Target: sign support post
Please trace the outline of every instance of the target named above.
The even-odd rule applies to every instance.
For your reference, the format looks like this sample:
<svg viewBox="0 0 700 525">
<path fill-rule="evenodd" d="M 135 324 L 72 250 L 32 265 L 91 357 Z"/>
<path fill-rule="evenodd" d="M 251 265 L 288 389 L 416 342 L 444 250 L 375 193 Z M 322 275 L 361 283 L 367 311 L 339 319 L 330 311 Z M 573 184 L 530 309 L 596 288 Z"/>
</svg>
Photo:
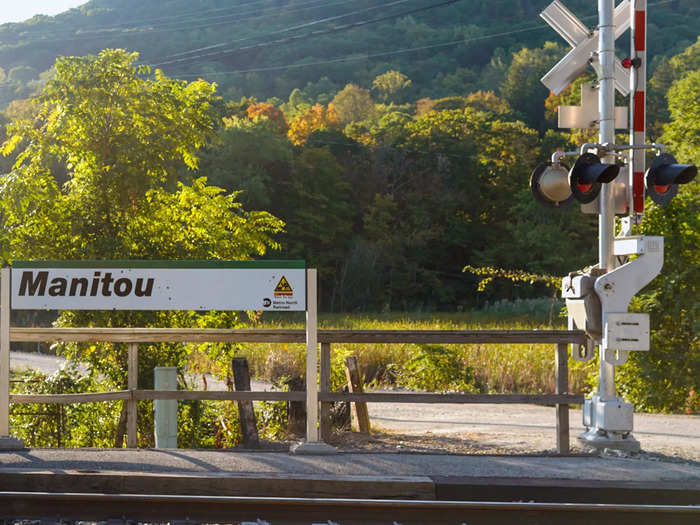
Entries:
<svg viewBox="0 0 700 525">
<path fill-rule="evenodd" d="M 336 453 L 336 449 L 320 440 L 319 415 L 319 387 L 317 378 L 318 374 L 318 316 L 317 293 L 317 269 L 307 269 L 306 274 L 307 289 L 306 294 L 307 303 L 306 308 L 306 441 L 290 446 L 290 453 L 300 455 L 319 455 Z"/>
<path fill-rule="evenodd" d="M 24 448 L 24 441 L 10 436 L 9 431 L 9 391 L 10 369 L 10 314 L 11 310 L 10 303 L 10 290 L 11 268 L 5 264 L 0 271 L 0 449 L 17 449 Z"/>
</svg>

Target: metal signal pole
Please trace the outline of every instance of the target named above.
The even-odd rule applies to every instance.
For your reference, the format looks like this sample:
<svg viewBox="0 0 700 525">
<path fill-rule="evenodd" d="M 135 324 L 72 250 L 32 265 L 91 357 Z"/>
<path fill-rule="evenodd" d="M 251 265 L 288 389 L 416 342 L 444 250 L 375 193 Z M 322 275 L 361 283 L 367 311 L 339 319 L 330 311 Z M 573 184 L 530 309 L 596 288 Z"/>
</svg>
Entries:
<svg viewBox="0 0 700 525">
<path fill-rule="evenodd" d="M 598 57 L 600 65 L 599 92 L 599 143 L 603 145 L 615 143 L 615 121 L 614 117 L 615 83 L 614 75 L 615 61 L 615 27 L 613 18 L 614 0 L 598 0 L 599 18 Z M 599 231 L 599 268 L 608 272 L 614 269 L 614 256 L 613 247 L 615 231 L 615 219 L 614 188 L 612 184 L 603 184 L 600 196 Z M 600 362 L 598 394 L 602 400 L 615 398 L 615 382 L 614 365 L 608 363 L 604 358 L 602 344 L 600 350 Z M 601 160 L 608 164 L 615 164 L 614 150 L 607 150 Z"/>
</svg>

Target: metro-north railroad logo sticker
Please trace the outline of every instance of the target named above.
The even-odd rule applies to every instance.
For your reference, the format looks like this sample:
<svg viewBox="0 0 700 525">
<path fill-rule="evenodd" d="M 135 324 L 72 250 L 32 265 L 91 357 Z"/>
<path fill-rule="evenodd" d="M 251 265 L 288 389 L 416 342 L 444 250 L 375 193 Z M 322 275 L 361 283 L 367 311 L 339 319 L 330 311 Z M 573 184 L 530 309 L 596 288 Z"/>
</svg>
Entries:
<svg viewBox="0 0 700 525">
<path fill-rule="evenodd" d="M 293 290 L 291 286 L 285 277 L 286 276 L 282 276 L 274 291 L 274 296 L 278 297 L 283 296 L 293 296 Z"/>
</svg>

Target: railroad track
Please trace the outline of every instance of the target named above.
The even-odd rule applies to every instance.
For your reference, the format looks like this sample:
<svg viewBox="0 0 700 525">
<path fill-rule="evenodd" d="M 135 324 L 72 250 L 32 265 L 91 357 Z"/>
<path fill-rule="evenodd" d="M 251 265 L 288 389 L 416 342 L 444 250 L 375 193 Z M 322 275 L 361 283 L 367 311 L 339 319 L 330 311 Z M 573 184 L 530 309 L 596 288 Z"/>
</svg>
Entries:
<svg viewBox="0 0 700 525">
<path fill-rule="evenodd" d="M 111 494 L 20 492 L 0 492 L 0 520 L 9 523 L 20 520 L 40 520 L 44 523 L 62 523 L 75 521 L 146 522 L 175 522 L 235 524 L 242 522 L 267 523 L 271 525 L 309 525 L 334 523 L 340 525 L 412 525 L 543 524 L 589 525 L 593 519 L 603 523 L 628 524 L 699 524 L 700 520 L 700 506 L 557 503 L 451 501 L 294 498 Z"/>
</svg>

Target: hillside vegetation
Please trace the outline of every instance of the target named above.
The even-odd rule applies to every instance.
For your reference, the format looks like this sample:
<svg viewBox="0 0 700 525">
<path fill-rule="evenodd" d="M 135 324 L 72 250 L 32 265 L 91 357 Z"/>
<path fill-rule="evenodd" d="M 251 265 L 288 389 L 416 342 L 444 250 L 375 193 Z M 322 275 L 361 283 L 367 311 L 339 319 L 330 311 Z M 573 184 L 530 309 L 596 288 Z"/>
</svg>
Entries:
<svg viewBox="0 0 700 525">
<path fill-rule="evenodd" d="M 557 277 L 597 262 L 596 215 L 583 215 L 576 206 L 563 210 L 544 209 L 529 194 L 528 177 L 535 165 L 559 148 L 570 150 L 596 137 L 594 130 L 554 131 L 558 104 L 578 104 L 582 77 L 560 96 L 551 96 L 538 80 L 566 51 L 536 17 L 545 1 L 458 2 L 350 29 L 231 52 L 238 48 L 431 5 L 428 1 L 327 3 L 312 13 L 301 10 L 318 3 L 270 1 L 239 2 L 199 1 L 122 2 L 95 0 L 62 16 L 0 27 L 4 135 L 0 171 L 0 253 L 3 259 L 66 259 L 301 258 L 319 270 L 321 309 L 327 312 L 468 311 L 502 300 L 555 296 Z M 700 215 L 697 181 L 684 187 L 668 208 L 652 206 L 638 232 L 664 235 L 668 253 L 663 275 L 644 290 L 634 307 L 652 312 L 654 350 L 635 354 L 621 376 L 623 389 L 643 407 L 677 411 L 697 405 L 699 359 Z M 699 162 L 700 41 L 690 22 L 699 16 L 697 2 L 673 1 L 650 7 L 649 139 L 662 141 L 680 162 Z M 57 323 L 78 326 L 244 326 L 235 313 L 63 312 Z M 86 356 L 99 373 L 124 389 L 125 350 L 98 345 L 65 347 L 66 354 Z M 154 363 L 181 365 L 189 353 L 182 345 L 153 345 L 144 351 L 143 378 Z M 215 345 L 208 349 L 212 361 L 228 364 L 235 348 Z M 583 18 L 593 6 L 582 0 L 568 3 Z M 357 11 L 348 17 L 311 25 L 314 20 Z M 342 55 L 362 59 L 327 62 Z M 457 40 L 462 44 L 427 47 Z M 233 69 L 260 71 L 229 74 Z M 424 46 L 420 52 L 397 51 Z"/>
</svg>

